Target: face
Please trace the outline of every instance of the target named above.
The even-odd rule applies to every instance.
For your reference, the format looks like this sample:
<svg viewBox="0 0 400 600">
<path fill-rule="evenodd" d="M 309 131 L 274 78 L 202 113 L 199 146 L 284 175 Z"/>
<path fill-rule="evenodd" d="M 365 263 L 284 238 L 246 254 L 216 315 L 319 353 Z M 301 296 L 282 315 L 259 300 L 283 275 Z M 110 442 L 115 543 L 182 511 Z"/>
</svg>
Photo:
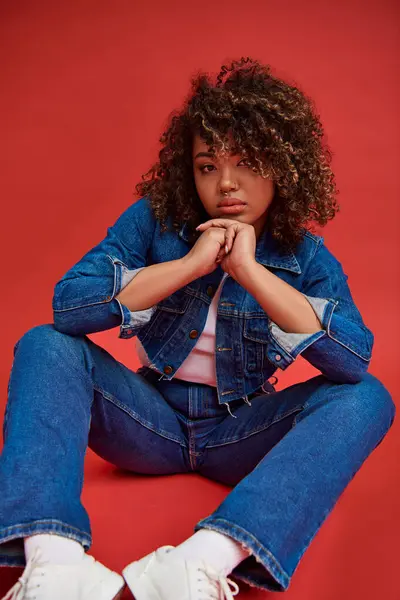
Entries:
<svg viewBox="0 0 400 600">
<path fill-rule="evenodd" d="M 266 220 L 268 208 L 272 201 L 274 195 L 275 185 L 272 179 L 264 178 L 252 168 L 241 155 L 216 155 L 208 151 L 207 145 L 197 133 L 193 145 L 193 166 L 195 182 L 198 194 L 203 205 L 210 218 L 217 218 L 232 219 L 253 225 L 258 237 L 262 230 Z M 228 199 L 236 199 L 242 203 L 232 207 L 218 206 L 219 202 Z"/>
</svg>

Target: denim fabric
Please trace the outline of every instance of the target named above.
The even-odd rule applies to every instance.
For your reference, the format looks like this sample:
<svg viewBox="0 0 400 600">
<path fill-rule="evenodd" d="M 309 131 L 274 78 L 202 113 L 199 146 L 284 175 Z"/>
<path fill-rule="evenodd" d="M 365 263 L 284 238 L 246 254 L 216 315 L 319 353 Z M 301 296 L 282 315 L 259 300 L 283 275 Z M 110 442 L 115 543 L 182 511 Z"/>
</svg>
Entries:
<svg viewBox="0 0 400 600">
<path fill-rule="evenodd" d="M 245 400 L 237 399 L 230 402 L 231 417 L 219 401 L 217 388 L 176 379 L 161 378 L 154 370 L 144 367 L 134 373 L 87 337 L 60 333 L 52 323 L 31 328 L 16 344 L 9 382 L 4 428 L 4 448 L 0 458 L 0 565 L 24 566 L 23 537 L 39 532 L 55 532 L 79 541 L 88 549 L 91 544 L 91 530 L 88 515 L 80 500 L 85 452 L 88 446 L 107 461 L 136 473 L 165 474 L 195 472 L 233 487 L 219 507 L 196 524 L 196 530 L 202 527 L 224 532 L 251 549 L 252 555 L 233 570 L 236 576 L 262 589 L 282 591 L 288 588 L 292 574 L 306 549 L 346 486 L 389 429 L 395 416 L 394 404 L 388 392 L 379 380 L 367 372 L 355 383 L 337 383 L 320 375 L 277 392 L 267 380 Z"/>
<path fill-rule="evenodd" d="M 296 250 L 282 252 L 266 229 L 257 240 L 256 260 L 307 297 L 321 323 L 323 329 L 312 334 L 284 332 L 271 320 L 257 301 L 229 275 L 224 282 L 218 305 L 218 325 L 216 331 L 216 365 L 218 402 L 229 404 L 254 392 L 279 369 L 285 370 L 300 354 L 330 380 L 341 383 L 361 381 L 368 368 L 373 346 L 373 334 L 366 326 L 354 302 L 341 265 L 323 243 L 323 238 L 306 231 Z M 163 232 L 153 213 L 148 197 L 142 197 L 123 212 L 112 227 L 108 228 L 106 237 L 80 259 L 56 284 L 53 297 L 54 325 L 58 331 L 72 335 L 83 335 L 119 326 L 119 337 L 125 339 L 137 335 L 145 350 L 154 369 L 159 371 L 165 379 L 171 380 L 196 343 L 198 336 L 189 336 L 192 330 L 202 333 L 211 301 L 224 273 L 220 266 L 212 273 L 194 280 L 154 306 L 142 311 L 132 312 L 115 297 L 141 269 L 152 264 L 181 259 L 191 249 L 189 224 L 184 222 L 178 234 L 174 229 Z"/>
</svg>

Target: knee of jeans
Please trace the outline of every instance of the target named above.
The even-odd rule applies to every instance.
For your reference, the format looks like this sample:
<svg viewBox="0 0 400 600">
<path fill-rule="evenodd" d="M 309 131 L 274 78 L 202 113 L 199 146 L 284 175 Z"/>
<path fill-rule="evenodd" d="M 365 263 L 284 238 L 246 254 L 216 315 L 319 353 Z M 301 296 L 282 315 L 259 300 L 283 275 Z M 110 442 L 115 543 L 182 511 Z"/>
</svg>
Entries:
<svg viewBox="0 0 400 600">
<path fill-rule="evenodd" d="M 86 338 L 79 336 L 73 336 L 59 332 L 55 329 L 53 323 L 37 325 L 26 331 L 14 346 L 14 355 L 21 344 L 28 347 L 32 352 L 41 353 L 58 353 L 65 351 L 70 351 L 75 349 L 80 350 L 82 346 L 85 342 Z"/>
<path fill-rule="evenodd" d="M 375 420 L 381 419 L 389 424 L 388 427 L 392 426 L 396 413 L 396 406 L 389 391 L 379 379 L 370 373 L 366 372 L 361 381 L 355 384 L 350 384 L 358 390 L 353 396 L 357 402 L 357 408 L 363 412 L 367 418 L 367 416 Z"/>
</svg>

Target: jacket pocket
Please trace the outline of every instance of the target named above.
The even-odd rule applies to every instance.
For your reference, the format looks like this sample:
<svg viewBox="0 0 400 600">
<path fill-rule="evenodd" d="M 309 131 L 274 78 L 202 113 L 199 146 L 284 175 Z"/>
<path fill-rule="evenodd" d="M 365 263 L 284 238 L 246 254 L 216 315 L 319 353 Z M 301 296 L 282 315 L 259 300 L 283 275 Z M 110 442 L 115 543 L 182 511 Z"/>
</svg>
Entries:
<svg viewBox="0 0 400 600">
<path fill-rule="evenodd" d="M 256 372 L 262 372 L 267 353 L 267 346 L 269 342 L 269 332 L 268 327 L 269 321 L 268 317 L 264 315 L 260 315 L 259 317 L 245 317 L 243 334 L 244 338 L 244 369 L 247 374 L 253 374 Z"/>
<path fill-rule="evenodd" d="M 156 312 L 147 330 L 146 329 L 145 339 L 148 339 L 152 337 L 159 339 L 166 339 L 169 332 L 173 330 L 173 325 L 177 325 L 182 317 L 186 312 L 193 298 L 193 297 L 183 290 L 178 290 L 158 303 L 157 306 Z"/>
</svg>

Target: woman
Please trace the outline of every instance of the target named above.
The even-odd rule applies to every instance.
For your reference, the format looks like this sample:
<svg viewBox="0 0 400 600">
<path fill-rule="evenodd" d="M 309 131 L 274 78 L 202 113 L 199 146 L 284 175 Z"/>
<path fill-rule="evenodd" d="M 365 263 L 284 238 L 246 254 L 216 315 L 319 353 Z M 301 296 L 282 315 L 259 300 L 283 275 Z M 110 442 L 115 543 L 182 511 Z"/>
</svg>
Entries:
<svg viewBox="0 0 400 600">
<path fill-rule="evenodd" d="M 342 266 L 324 244 L 323 238 L 309 231 L 313 221 L 323 227 L 338 211 L 330 151 L 323 143 L 323 129 L 310 100 L 295 87 L 272 75 L 269 67 L 247 57 L 222 68 L 215 82 L 203 74 L 197 76 L 181 111 L 173 114 L 161 141 L 159 160 L 136 187 L 141 198 L 127 209 L 107 231 L 107 236 L 63 276 L 54 289 L 54 323 L 31 328 L 15 345 L 4 427 L 5 444 L 0 463 L 0 565 L 27 565 L 23 575 L 5 598 L 108 600 L 120 596 L 125 580 L 137 600 L 197 600 L 231 598 L 240 590 L 230 575 L 266 590 L 285 591 L 302 556 L 344 489 L 390 428 L 395 416 L 394 403 L 381 381 L 367 372 L 374 341 L 352 298 Z M 90 520 L 80 501 L 86 446 L 118 467 L 149 474 L 196 472 L 234 487 L 220 506 L 196 525 L 194 535 L 177 547 L 165 546 L 123 569 L 123 578 L 84 553 L 91 546 Z M 141 367 L 133 373 L 85 335 L 118 326 L 123 340 L 136 336 Z M 300 354 L 322 373 L 277 392 L 274 387 L 276 369 L 286 369 Z"/>
</svg>

